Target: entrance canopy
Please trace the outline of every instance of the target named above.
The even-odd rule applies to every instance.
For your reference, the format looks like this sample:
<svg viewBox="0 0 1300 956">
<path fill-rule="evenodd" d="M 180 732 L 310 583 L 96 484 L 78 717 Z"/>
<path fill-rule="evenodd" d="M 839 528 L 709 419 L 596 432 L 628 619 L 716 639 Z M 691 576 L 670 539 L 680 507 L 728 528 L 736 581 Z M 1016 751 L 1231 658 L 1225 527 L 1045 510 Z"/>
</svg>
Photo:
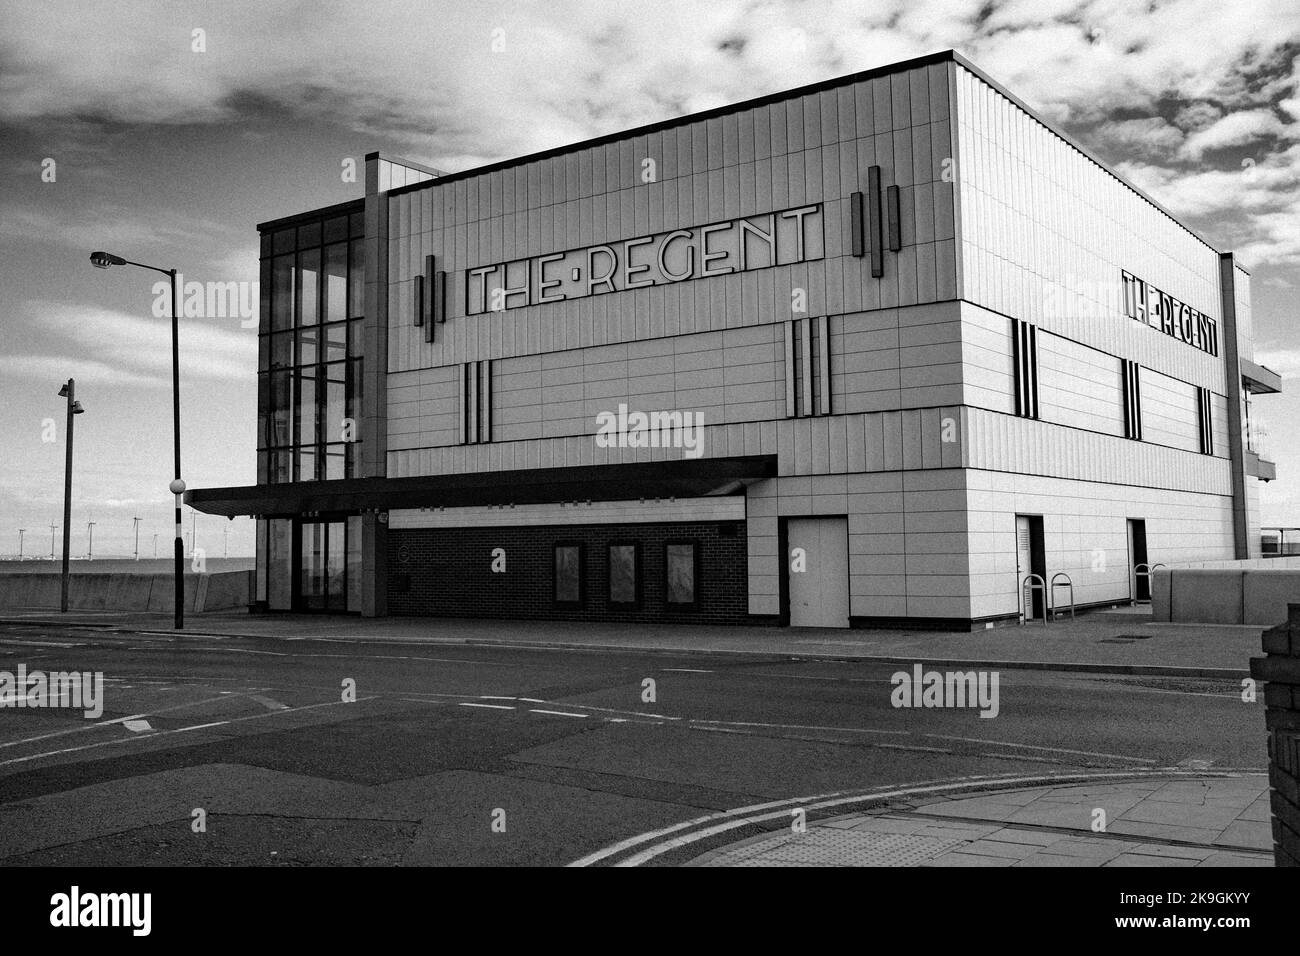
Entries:
<svg viewBox="0 0 1300 956">
<path fill-rule="evenodd" d="M 273 517 L 332 512 L 352 513 L 396 509 L 545 503 L 646 498 L 686 498 L 733 494 L 753 482 L 776 476 L 776 455 L 749 456 L 453 474 L 399 478 L 360 478 L 190 490 L 185 493 L 184 501 L 199 511 L 213 515 Z"/>
</svg>

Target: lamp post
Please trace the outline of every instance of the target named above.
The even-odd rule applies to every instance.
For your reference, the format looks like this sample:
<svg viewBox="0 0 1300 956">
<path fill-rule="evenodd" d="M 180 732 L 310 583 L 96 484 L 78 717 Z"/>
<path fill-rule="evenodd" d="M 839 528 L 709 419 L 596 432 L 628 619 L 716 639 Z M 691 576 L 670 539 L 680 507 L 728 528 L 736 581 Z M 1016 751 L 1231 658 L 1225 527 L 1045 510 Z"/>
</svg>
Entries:
<svg viewBox="0 0 1300 956">
<path fill-rule="evenodd" d="M 142 519 L 139 517 L 133 517 L 133 527 L 135 540 L 134 551 L 134 560 L 139 561 L 139 525 Z"/>
<path fill-rule="evenodd" d="M 93 521 L 88 521 L 88 532 L 89 538 L 87 559 L 88 561 L 93 559 L 93 528 L 97 522 Z"/>
<path fill-rule="evenodd" d="M 18 559 L 21 563 L 23 559 L 23 542 L 25 531 L 27 529 L 19 528 L 19 546 Z"/>
<path fill-rule="evenodd" d="M 161 268 L 127 260 L 121 257 L 102 251 L 95 251 L 90 257 L 91 263 L 98 268 L 105 269 L 115 265 L 131 265 L 164 274 L 169 277 L 171 289 L 172 369 L 173 401 L 174 463 L 174 478 L 169 485 L 169 490 L 174 496 L 175 535 L 174 540 L 174 628 L 183 629 L 184 593 L 182 523 L 181 507 L 185 484 L 181 477 L 180 408 L 179 395 L 179 350 L 177 292 L 176 284 L 177 270 Z"/>
<path fill-rule="evenodd" d="M 70 519 L 72 479 L 74 416 L 85 412 L 80 403 L 75 398 L 75 380 L 70 378 L 61 388 L 58 394 L 66 399 L 65 452 L 65 486 L 63 520 L 63 549 L 61 579 L 61 613 L 67 613 L 69 598 Z"/>
<path fill-rule="evenodd" d="M 52 523 L 50 526 L 51 532 L 51 549 L 50 560 L 53 561 L 56 555 L 55 548 L 55 534 L 58 526 Z"/>
<path fill-rule="evenodd" d="M 156 560 L 157 556 L 157 543 L 158 533 L 154 532 L 153 535 L 153 556 Z"/>
</svg>

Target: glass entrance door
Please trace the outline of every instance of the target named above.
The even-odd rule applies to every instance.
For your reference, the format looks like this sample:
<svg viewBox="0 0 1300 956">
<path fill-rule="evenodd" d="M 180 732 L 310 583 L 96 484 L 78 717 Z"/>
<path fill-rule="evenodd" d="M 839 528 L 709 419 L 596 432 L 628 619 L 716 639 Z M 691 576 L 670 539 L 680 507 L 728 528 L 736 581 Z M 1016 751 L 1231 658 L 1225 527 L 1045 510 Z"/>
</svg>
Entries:
<svg viewBox="0 0 1300 956">
<path fill-rule="evenodd" d="M 299 573 L 297 577 L 296 604 L 300 610 L 316 611 L 342 611 L 346 609 L 347 598 L 346 581 L 346 533 L 344 520 L 331 521 L 302 521 L 299 528 Z"/>
</svg>

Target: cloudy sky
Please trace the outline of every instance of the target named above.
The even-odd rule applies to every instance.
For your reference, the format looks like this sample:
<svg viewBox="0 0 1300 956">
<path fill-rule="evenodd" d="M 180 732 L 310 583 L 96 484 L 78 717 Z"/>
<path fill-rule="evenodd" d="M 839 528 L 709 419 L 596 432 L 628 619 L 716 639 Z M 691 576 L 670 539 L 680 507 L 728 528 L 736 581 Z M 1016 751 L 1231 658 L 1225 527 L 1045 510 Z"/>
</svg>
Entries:
<svg viewBox="0 0 1300 956">
<path fill-rule="evenodd" d="M 951 47 L 960 50 L 1224 248 L 1234 248 L 1253 271 L 1258 358 L 1286 376 L 1287 394 L 1259 401 L 1281 478 L 1264 488 L 1263 523 L 1300 525 L 1300 447 L 1292 424 L 1300 419 L 1300 358 L 1295 305 L 1300 291 L 1300 3 L 1268 0 L 1012 0 L 805 0 L 415 2 L 31 3 L 0 0 L 0 322 L 4 337 L 0 376 L 0 554 L 16 551 L 19 526 L 28 528 L 27 553 L 47 551 L 50 522 L 61 522 L 63 405 L 57 387 L 71 375 L 87 412 L 78 418 L 73 553 L 85 553 L 87 521 L 95 520 L 95 554 L 130 554 L 133 516 L 142 516 L 141 552 L 170 536 L 170 367 L 168 322 L 153 317 L 155 274 L 132 269 L 93 270 L 86 256 L 100 247 L 204 281 L 256 280 L 256 222 L 360 196 L 360 184 L 343 182 L 342 164 L 376 148 L 454 171 Z M 185 475 L 192 488 L 254 482 L 256 333 L 234 317 L 182 320 L 182 389 Z M 231 554 L 252 553 L 249 522 L 199 516 L 198 544 L 219 555 L 227 527 Z"/>
</svg>

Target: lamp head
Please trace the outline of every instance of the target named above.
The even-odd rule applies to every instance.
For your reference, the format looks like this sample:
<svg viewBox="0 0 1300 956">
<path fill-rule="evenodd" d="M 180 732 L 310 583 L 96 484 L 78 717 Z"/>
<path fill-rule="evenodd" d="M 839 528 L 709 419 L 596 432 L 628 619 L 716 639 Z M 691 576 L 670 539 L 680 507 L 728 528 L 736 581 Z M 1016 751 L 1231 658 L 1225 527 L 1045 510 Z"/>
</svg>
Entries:
<svg viewBox="0 0 1300 956">
<path fill-rule="evenodd" d="M 82 406 L 80 400 L 73 401 L 72 410 L 73 415 L 83 414 L 85 410 Z"/>
<path fill-rule="evenodd" d="M 58 393 L 58 397 L 68 397 L 68 386 L 66 382 L 61 387 Z"/>
<path fill-rule="evenodd" d="M 126 260 L 118 256 L 102 251 L 96 251 L 91 254 L 90 259 L 91 263 L 97 268 L 106 269 L 113 265 L 121 265 L 126 264 Z"/>
</svg>

